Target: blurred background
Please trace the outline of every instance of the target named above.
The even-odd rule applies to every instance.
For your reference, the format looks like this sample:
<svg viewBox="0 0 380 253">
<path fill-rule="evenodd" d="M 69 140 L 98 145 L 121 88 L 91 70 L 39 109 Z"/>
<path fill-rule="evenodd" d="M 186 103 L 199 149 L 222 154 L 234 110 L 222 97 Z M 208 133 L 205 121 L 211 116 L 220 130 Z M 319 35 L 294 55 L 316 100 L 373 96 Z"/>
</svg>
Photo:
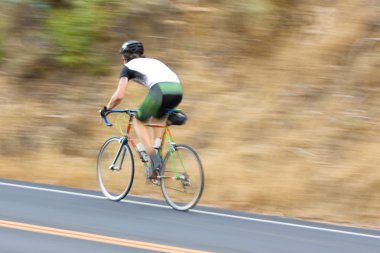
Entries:
<svg viewBox="0 0 380 253">
<path fill-rule="evenodd" d="M 380 1 L 374 0 L 146 0 L 0 0 L 0 102 L 2 115 L 0 121 L 0 178 L 13 179 L 98 190 L 96 178 L 96 159 L 100 146 L 107 137 L 120 134 L 116 128 L 107 128 L 99 120 L 98 110 L 107 102 L 116 88 L 122 64 L 118 50 L 123 41 L 137 38 L 144 43 L 147 56 L 162 60 L 178 73 L 183 83 L 184 97 L 181 107 L 190 117 L 186 125 L 172 127 L 177 142 L 191 145 L 198 151 L 204 164 L 206 179 L 205 191 L 200 204 L 254 212 L 369 226 L 380 227 L 380 17 Z M 138 163 L 136 180 L 132 189 L 132 194 L 162 198 L 160 190 L 144 182 L 142 169 Z M 131 83 L 121 107 L 136 108 L 146 92 L 140 85 Z"/>
</svg>

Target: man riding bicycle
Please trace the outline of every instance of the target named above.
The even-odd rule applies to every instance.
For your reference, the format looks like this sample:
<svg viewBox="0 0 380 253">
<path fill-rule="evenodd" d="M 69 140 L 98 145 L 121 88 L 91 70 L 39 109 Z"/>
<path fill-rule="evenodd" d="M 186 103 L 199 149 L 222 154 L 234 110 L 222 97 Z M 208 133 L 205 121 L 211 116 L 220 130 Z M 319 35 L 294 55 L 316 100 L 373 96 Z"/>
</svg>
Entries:
<svg viewBox="0 0 380 253">
<path fill-rule="evenodd" d="M 101 111 L 103 114 L 117 106 L 123 99 L 127 84 L 129 80 L 135 81 L 149 89 L 138 110 L 134 126 L 137 134 L 150 158 L 150 166 L 148 174 L 148 179 L 154 179 L 157 175 L 156 170 L 161 170 L 162 162 L 158 154 L 154 151 L 153 142 L 149 132 L 149 128 L 143 124 L 149 120 L 155 124 L 165 124 L 166 118 L 166 110 L 175 108 L 182 101 L 182 89 L 179 78 L 170 68 L 160 61 L 152 58 L 145 58 L 143 45 L 140 41 L 130 40 L 121 45 L 120 53 L 124 62 L 124 66 L 121 71 L 118 86 L 107 105 Z M 162 136 L 163 128 L 153 128 L 153 140 Z"/>
</svg>

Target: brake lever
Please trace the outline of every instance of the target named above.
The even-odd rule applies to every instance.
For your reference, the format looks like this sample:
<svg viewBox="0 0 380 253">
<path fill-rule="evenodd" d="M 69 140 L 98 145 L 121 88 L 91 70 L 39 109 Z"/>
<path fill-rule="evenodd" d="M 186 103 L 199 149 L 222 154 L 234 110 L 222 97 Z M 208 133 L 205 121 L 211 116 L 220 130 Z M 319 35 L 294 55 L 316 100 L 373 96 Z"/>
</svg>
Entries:
<svg viewBox="0 0 380 253">
<path fill-rule="evenodd" d="M 99 110 L 99 112 L 105 124 L 109 127 L 113 126 L 112 125 L 111 122 L 110 124 L 106 117 L 109 113 L 104 113 L 104 111 L 100 110 Z"/>
</svg>

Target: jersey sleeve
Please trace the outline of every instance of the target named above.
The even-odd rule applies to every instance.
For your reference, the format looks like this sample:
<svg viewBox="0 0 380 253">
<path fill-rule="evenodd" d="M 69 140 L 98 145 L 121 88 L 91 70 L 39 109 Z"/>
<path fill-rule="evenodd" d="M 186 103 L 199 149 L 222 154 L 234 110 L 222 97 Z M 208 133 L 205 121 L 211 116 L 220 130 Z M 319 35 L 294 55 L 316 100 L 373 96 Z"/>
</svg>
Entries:
<svg viewBox="0 0 380 253">
<path fill-rule="evenodd" d="M 124 66 L 121 71 L 120 74 L 120 78 L 125 77 L 127 77 L 129 80 L 135 78 L 135 71 L 132 70 L 125 66 Z"/>
</svg>

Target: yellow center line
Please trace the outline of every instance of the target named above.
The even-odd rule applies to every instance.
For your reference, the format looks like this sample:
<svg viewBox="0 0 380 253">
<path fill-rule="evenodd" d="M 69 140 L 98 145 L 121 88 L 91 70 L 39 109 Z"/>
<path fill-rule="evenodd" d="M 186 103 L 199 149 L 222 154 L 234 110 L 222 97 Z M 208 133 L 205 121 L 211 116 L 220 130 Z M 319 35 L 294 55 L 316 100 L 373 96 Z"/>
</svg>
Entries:
<svg viewBox="0 0 380 253">
<path fill-rule="evenodd" d="M 106 236 L 100 235 L 67 230 L 60 229 L 29 224 L 8 221 L 4 220 L 0 220 L 0 227 L 2 227 L 21 230 L 46 234 L 66 237 L 84 240 L 116 245 L 154 251 L 172 253 L 176 253 L 180 252 L 187 253 L 207 253 L 204 251 L 200 251 L 189 249 L 158 244 L 137 241 L 120 238 Z"/>
</svg>

